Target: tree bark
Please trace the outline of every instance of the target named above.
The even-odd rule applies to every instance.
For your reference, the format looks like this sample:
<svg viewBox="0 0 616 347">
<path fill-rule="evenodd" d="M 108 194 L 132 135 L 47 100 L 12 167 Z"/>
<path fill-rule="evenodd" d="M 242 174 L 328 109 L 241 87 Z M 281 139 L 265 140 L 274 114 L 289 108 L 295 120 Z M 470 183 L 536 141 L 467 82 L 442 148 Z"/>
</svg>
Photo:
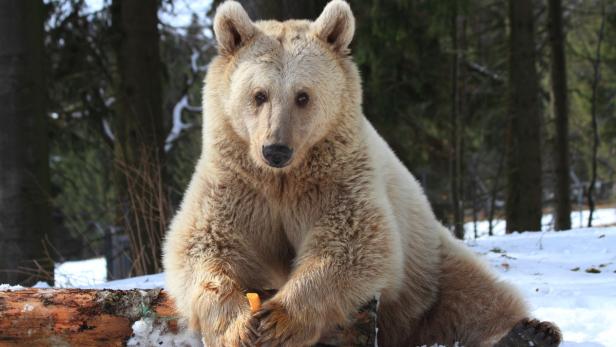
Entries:
<svg viewBox="0 0 616 347">
<path fill-rule="evenodd" d="M 569 161 L 569 143 L 568 116 L 567 73 L 565 55 L 565 39 L 563 27 L 563 13 L 561 0 L 549 0 L 549 27 L 551 54 L 551 62 L 550 69 L 553 104 L 553 111 L 555 118 L 554 166 L 555 176 L 555 230 L 566 230 L 571 228 L 570 170 Z"/>
<path fill-rule="evenodd" d="M 118 195 L 118 207 L 119 223 L 125 230 L 129 237 L 133 268 L 132 275 L 140 275 L 160 272 L 162 268 L 160 261 L 161 241 L 167 226 L 168 216 L 168 201 L 163 186 L 164 142 L 165 137 L 163 126 L 161 75 L 162 65 L 159 52 L 158 12 L 159 0 L 135 1 L 113 0 L 112 5 L 112 28 L 115 36 L 114 45 L 117 69 L 115 75 L 116 107 L 114 121 L 115 141 L 114 145 L 116 190 Z"/>
<path fill-rule="evenodd" d="M 541 118 L 539 106 L 539 91 L 538 80 L 535 63 L 535 50 L 532 0 L 509 0 L 510 29 L 509 84 L 509 112 L 507 142 L 507 195 L 506 208 L 507 234 L 516 231 L 541 231 L 542 202 L 541 161 Z"/>
<path fill-rule="evenodd" d="M 465 17 L 460 12 L 460 1 L 455 1 L 451 4 L 454 8 L 451 25 L 452 29 L 451 36 L 453 44 L 453 57 L 452 64 L 451 117 L 450 121 L 451 133 L 450 174 L 452 213 L 453 211 L 453 228 L 454 236 L 459 239 L 464 239 L 465 232 L 464 227 L 463 181 L 462 160 L 463 162 L 463 125 L 464 99 L 465 83 L 463 73 L 463 53 L 465 49 Z"/>
<path fill-rule="evenodd" d="M 587 226 L 592 228 L 592 221 L 595 208 L 595 202 L 594 195 L 597 177 L 597 159 L 600 140 L 598 129 L 597 112 L 597 106 L 598 88 L 601 77 L 600 71 L 601 61 L 601 48 L 604 37 L 606 16 L 605 4 L 602 0 L 601 21 L 600 28 L 597 37 L 597 43 L 595 57 L 592 63 L 593 69 L 593 73 L 591 103 L 591 120 L 593 135 L 591 170 L 591 178 L 588 189 L 588 196 L 589 214 Z"/>
<path fill-rule="evenodd" d="M 502 156 L 498 159 L 498 164 L 496 172 L 494 176 L 492 188 L 490 195 L 490 206 L 488 218 L 489 227 L 488 232 L 488 236 L 493 236 L 494 223 L 494 219 L 496 210 L 496 201 L 500 186 L 500 179 L 502 174 L 504 163 L 504 157 Z"/>
<path fill-rule="evenodd" d="M 0 184 L 0 283 L 6 283 L 32 285 L 38 280 L 53 280 L 53 265 L 44 252 L 44 242 L 50 231 L 51 221 L 49 187 L 49 158 L 45 94 L 45 75 L 43 51 L 43 39 L 44 9 L 42 1 L 5 0 L 0 2 Z"/>
</svg>

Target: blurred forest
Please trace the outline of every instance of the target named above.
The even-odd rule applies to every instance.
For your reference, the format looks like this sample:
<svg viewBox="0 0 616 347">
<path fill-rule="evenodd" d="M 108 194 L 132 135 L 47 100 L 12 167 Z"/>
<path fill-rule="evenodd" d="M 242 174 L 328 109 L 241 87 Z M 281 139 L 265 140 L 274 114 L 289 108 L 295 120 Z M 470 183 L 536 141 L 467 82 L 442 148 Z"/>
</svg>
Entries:
<svg viewBox="0 0 616 347">
<path fill-rule="evenodd" d="M 460 238 L 477 232 L 471 221 L 488 220 L 506 219 L 508 231 L 571 228 L 571 211 L 614 203 L 616 159 L 616 0 L 390 0 L 349 0 L 358 24 L 351 52 L 361 71 L 364 91 L 364 112 L 406 165 L 423 184 L 438 217 Z M 0 282 L 32 284 L 39 280 L 53 281 L 53 263 L 105 255 L 110 279 L 161 271 L 160 244 L 169 221 L 180 202 L 200 153 L 201 99 L 202 80 L 216 49 L 210 21 L 219 0 L 215 0 L 207 13 L 194 13 L 189 24 L 179 26 L 172 21 L 182 0 L 106 0 L 94 11 L 87 0 L 7 0 L 0 2 L 0 252 Z M 243 0 L 243 4 L 253 19 L 317 18 L 327 0 Z M 552 213 L 550 225 L 542 225 L 541 216 Z"/>
</svg>

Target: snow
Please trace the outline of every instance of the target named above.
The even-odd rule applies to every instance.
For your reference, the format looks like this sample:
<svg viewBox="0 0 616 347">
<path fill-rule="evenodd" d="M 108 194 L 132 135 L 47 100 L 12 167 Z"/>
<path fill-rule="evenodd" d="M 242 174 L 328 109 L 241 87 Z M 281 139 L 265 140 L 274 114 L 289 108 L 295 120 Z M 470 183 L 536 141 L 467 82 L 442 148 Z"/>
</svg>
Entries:
<svg viewBox="0 0 616 347">
<path fill-rule="evenodd" d="M 593 213 L 593 227 L 597 227 L 612 226 L 616 225 L 616 208 L 604 208 L 598 209 Z M 571 214 L 572 229 L 585 228 L 587 225 L 589 214 L 589 210 L 573 211 Z M 483 238 L 488 237 L 489 229 L 489 222 L 486 220 L 477 221 L 477 238 Z M 505 233 L 506 225 L 505 220 L 499 219 L 493 219 L 493 235 L 504 235 Z M 542 229 L 545 231 L 553 230 L 553 220 L 554 218 L 552 214 L 545 214 L 542 218 Z M 465 238 L 468 240 L 474 239 L 474 222 L 467 222 L 465 225 Z"/>
<path fill-rule="evenodd" d="M 54 274 L 55 286 L 64 288 L 67 287 L 86 287 L 106 282 L 106 274 L 107 274 L 105 257 L 86 260 L 78 261 L 68 261 L 60 264 L 56 264 Z"/>
<path fill-rule="evenodd" d="M 192 333 L 184 327 L 180 328 L 178 334 L 170 333 L 169 325 L 165 322 L 160 322 L 150 318 L 142 318 L 134 323 L 132 327 L 133 331 L 133 335 L 127 343 L 127 346 L 188 346 L 193 347 L 202 346 L 199 335 L 198 334 Z"/>
<path fill-rule="evenodd" d="M 136 277 L 113 281 L 112 281 L 91 286 L 88 288 L 109 289 L 121 289 L 119 290 L 136 289 L 134 288 L 141 289 L 164 288 L 164 274 L 161 273 L 153 275 Z"/>
<path fill-rule="evenodd" d="M 540 319 L 556 322 L 562 330 L 566 343 L 562 346 L 616 346 L 616 227 L 582 229 L 560 232 L 525 233 L 502 236 L 495 236 L 467 242 L 477 253 L 482 254 L 504 279 L 516 285 L 522 292 L 529 303 L 533 314 Z"/>
<path fill-rule="evenodd" d="M 169 151 L 171 149 L 174 142 L 180 135 L 182 131 L 188 129 L 192 127 L 192 123 L 184 123 L 182 119 L 182 113 L 184 109 L 191 110 L 200 110 L 200 108 L 192 106 L 189 103 L 187 95 L 184 95 L 176 104 L 173 109 L 172 123 L 172 127 L 165 141 L 165 151 Z"/>
</svg>

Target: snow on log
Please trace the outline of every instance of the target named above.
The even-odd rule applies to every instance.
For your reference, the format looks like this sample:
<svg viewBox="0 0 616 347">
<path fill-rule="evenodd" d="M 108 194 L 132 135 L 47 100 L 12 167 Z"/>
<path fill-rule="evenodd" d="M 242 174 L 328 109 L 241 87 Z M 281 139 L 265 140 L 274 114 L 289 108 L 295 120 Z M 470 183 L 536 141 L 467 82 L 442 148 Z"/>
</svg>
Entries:
<svg viewBox="0 0 616 347">
<path fill-rule="evenodd" d="M 201 346 L 200 338 L 186 329 L 184 324 L 178 320 L 172 301 L 161 289 L 140 290 L 82 289 L 24 289 L 0 291 L 0 346 L 126 346 Z M 364 347 L 375 345 L 376 329 L 376 299 L 358 311 L 353 327 L 341 328 L 324 338 L 323 342 L 328 346 L 338 345 Z"/>
</svg>

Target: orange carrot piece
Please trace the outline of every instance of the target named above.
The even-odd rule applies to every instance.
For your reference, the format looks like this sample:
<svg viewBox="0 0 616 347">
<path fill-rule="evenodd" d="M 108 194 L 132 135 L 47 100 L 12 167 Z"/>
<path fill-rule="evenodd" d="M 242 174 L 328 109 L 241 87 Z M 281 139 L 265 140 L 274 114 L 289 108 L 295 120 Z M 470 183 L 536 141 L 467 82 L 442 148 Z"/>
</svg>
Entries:
<svg viewBox="0 0 616 347">
<path fill-rule="evenodd" d="M 249 302 L 250 308 L 253 313 L 258 311 L 261 307 L 261 301 L 258 293 L 246 293 L 246 296 Z"/>
</svg>

